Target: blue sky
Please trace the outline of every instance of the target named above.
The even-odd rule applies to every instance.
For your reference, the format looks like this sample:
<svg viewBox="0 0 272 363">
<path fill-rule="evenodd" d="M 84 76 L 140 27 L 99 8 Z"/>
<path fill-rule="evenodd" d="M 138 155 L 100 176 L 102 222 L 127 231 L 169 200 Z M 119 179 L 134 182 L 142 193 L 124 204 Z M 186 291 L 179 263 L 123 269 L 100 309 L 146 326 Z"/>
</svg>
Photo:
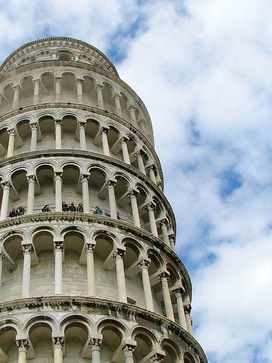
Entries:
<svg viewBox="0 0 272 363">
<path fill-rule="evenodd" d="M 153 122 L 157 152 L 161 160 L 165 178 L 165 192 L 173 207 L 178 225 L 177 251 L 191 274 L 193 285 L 192 313 L 195 335 L 206 352 L 210 363 L 272 363 L 272 287 L 272 241 L 271 237 L 272 221 L 272 77 L 272 8 L 270 0 L 145 0 L 77 0 L 49 0 L 45 1 L 0 0 L 0 39 L 1 61 L 18 47 L 29 41 L 49 36 L 69 36 L 89 42 L 110 57 L 122 78 L 136 91 L 146 104 Z"/>
</svg>

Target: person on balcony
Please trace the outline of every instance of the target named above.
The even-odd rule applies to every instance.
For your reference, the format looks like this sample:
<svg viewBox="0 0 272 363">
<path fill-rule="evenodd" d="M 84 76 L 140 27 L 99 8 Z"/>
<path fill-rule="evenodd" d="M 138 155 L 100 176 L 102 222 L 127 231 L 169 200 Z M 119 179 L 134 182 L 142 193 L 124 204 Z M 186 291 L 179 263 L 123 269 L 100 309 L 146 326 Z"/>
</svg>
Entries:
<svg viewBox="0 0 272 363">
<path fill-rule="evenodd" d="M 101 207 L 97 206 L 95 208 L 94 214 L 98 215 L 102 215 L 103 214 L 103 210 L 99 208 Z"/>
<path fill-rule="evenodd" d="M 83 204 L 81 203 L 79 203 L 77 209 L 78 212 L 83 212 Z"/>
<path fill-rule="evenodd" d="M 47 204 L 42 208 L 42 212 L 50 212 L 51 210 L 48 204 Z"/>
<path fill-rule="evenodd" d="M 72 202 L 69 206 L 69 211 L 72 212 L 76 212 L 77 210 L 77 209 L 74 203 Z"/>
</svg>

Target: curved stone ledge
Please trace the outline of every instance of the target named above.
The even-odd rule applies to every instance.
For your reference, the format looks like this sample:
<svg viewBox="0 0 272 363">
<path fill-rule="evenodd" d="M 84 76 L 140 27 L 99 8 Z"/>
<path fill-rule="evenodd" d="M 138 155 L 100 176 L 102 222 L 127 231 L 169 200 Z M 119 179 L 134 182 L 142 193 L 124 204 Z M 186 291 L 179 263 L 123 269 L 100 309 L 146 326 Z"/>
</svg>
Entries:
<svg viewBox="0 0 272 363">
<path fill-rule="evenodd" d="M 151 322 L 159 328 L 162 327 L 173 333 L 179 338 L 183 340 L 193 348 L 195 352 L 199 357 L 201 363 L 208 363 L 207 359 L 203 350 L 197 341 L 186 331 L 178 324 L 161 315 L 144 309 L 131 304 L 91 297 L 65 296 L 48 296 L 46 297 L 40 297 L 14 300 L 9 302 L 0 303 L 0 327 L 6 323 L 6 314 L 18 314 L 18 311 L 23 312 L 23 310 L 28 313 L 38 310 L 41 312 L 46 311 L 48 314 L 49 310 L 58 312 L 62 310 L 66 312 L 72 310 L 73 312 L 86 314 L 93 313 L 104 315 L 112 317 L 116 312 L 116 317 L 124 319 L 139 322 L 143 320 Z M 4 313 L 4 319 L 1 323 L 1 314 Z"/>
</svg>

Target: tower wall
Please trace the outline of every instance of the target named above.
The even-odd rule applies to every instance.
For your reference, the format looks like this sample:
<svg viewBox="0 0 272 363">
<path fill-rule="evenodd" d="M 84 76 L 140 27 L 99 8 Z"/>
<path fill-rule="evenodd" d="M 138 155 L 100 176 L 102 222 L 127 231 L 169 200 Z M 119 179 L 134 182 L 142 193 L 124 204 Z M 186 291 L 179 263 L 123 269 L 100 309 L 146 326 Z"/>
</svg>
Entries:
<svg viewBox="0 0 272 363">
<path fill-rule="evenodd" d="M 192 335 L 191 312 L 191 281 L 186 269 L 175 252 L 175 219 L 171 206 L 163 192 L 163 176 L 159 159 L 155 151 L 151 121 L 144 104 L 131 88 L 122 81 L 110 60 L 97 49 L 83 42 L 68 38 L 48 38 L 26 44 L 10 55 L 0 68 L 0 177 L 1 181 L 0 250 L 0 362 L 107 363 L 181 362 L 188 363 L 207 362 L 204 352 Z"/>
</svg>

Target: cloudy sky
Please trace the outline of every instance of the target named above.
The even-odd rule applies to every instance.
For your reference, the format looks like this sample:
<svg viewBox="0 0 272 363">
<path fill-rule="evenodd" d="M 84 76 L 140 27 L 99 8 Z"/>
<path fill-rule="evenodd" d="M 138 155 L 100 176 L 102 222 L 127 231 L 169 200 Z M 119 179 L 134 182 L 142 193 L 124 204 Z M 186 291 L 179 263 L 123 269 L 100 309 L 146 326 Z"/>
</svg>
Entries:
<svg viewBox="0 0 272 363">
<path fill-rule="evenodd" d="M 272 151 L 272 0 L 65 0 L 32 1 L 16 0 L 0 0 L 0 54 L 1 62 L 16 48 L 29 41 L 50 36 L 68 36 L 86 41 L 103 51 L 115 64 L 122 79 L 136 91 L 146 104 L 153 122 L 157 151 L 164 170 L 166 194 L 172 204 L 176 216 L 178 229 L 177 248 L 179 255 L 186 265 L 193 281 L 193 315 L 195 335 L 205 350 L 210 363 L 272 363 L 272 206 Z"/>
</svg>

